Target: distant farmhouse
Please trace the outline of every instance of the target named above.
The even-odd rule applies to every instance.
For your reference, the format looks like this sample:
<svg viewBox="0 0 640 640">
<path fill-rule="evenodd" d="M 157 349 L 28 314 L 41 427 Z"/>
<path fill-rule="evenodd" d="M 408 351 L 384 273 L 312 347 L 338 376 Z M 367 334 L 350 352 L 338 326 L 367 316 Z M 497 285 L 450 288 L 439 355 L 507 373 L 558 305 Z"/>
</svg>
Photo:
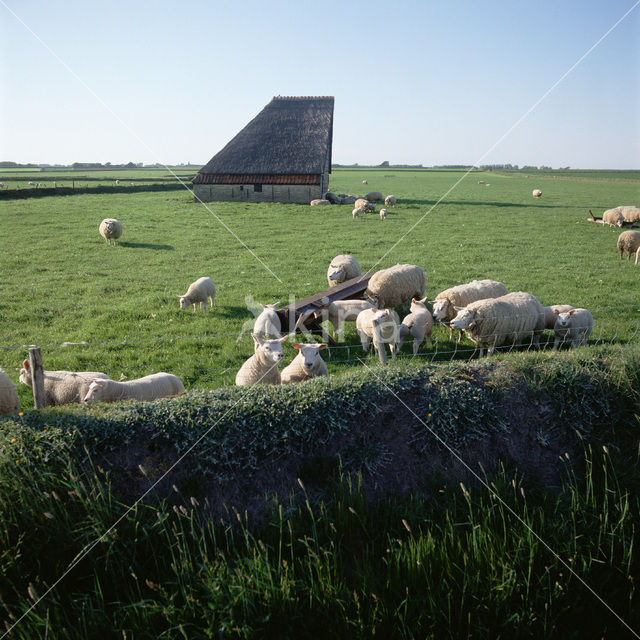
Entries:
<svg viewBox="0 0 640 640">
<path fill-rule="evenodd" d="M 308 203 L 315 198 L 321 198 L 328 189 L 331 166 L 334 97 L 289 97 L 277 96 L 220 151 L 202 168 L 193 180 L 195 201 L 227 201 Z"/>
</svg>

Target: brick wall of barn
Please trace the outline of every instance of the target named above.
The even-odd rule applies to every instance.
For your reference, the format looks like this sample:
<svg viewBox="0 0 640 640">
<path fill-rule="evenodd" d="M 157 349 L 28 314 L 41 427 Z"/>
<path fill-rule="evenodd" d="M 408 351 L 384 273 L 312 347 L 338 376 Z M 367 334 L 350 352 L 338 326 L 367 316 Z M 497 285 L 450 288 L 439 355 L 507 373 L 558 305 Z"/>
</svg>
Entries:
<svg viewBox="0 0 640 640">
<path fill-rule="evenodd" d="M 308 204 L 311 200 L 322 197 L 328 186 L 328 175 L 322 175 L 321 185 L 278 185 L 264 184 L 260 185 L 248 184 L 243 185 L 235 184 L 231 185 L 217 184 L 194 184 L 194 200 L 203 202 L 222 201 L 255 202 L 275 202 Z"/>
</svg>

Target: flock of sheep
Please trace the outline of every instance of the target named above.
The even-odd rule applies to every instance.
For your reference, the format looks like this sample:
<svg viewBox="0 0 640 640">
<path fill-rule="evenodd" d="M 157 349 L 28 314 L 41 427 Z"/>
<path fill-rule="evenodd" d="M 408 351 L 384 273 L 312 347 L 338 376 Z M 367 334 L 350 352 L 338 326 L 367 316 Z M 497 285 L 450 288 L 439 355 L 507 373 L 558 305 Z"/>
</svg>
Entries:
<svg viewBox="0 0 640 640">
<path fill-rule="evenodd" d="M 450 340 L 458 329 L 458 343 L 465 333 L 483 357 L 485 346 L 490 354 L 500 345 L 538 345 L 543 330 L 554 331 L 554 350 L 566 342 L 574 348 L 586 344 L 594 326 L 593 315 L 586 309 L 563 305 L 544 306 L 531 294 L 524 292 L 509 292 L 503 283 L 487 279 L 457 285 L 439 293 L 429 302 L 425 296 L 427 276 L 420 266 L 409 264 L 399 264 L 373 273 L 361 299 L 335 301 L 312 313 L 317 321 L 330 321 L 335 336 L 343 336 L 344 322 L 354 322 L 365 354 L 373 345 L 382 364 L 387 362 L 386 344 L 394 358 L 406 340 L 412 338 L 414 357 L 424 341 L 430 346 L 434 321 L 448 328 Z M 320 353 L 327 343 L 294 344 L 297 354 L 283 370 L 278 370 L 284 356 L 281 346 L 291 335 L 283 332 L 276 304 L 264 305 L 253 326 L 254 353 L 243 363 L 235 376 L 236 385 L 294 383 L 329 374 Z M 180 395 L 185 392 L 183 382 L 173 374 L 161 372 L 130 381 L 115 381 L 102 372 L 43 371 L 46 405 L 121 401 L 125 399 L 149 400 Z M 211 277 L 201 277 L 192 283 L 185 294 L 178 296 L 181 310 L 192 304 L 195 313 L 198 303 L 206 314 L 208 305 L 214 306 L 216 289 Z M 330 288 L 363 275 L 360 266 L 354 256 L 342 254 L 331 260 L 327 272 L 327 280 Z M 382 192 L 370 192 L 363 198 L 345 194 L 336 195 L 328 192 L 323 200 L 311 204 L 354 204 L 353 218 L 367 211 L 375 211 L 375 202 L 383 200 Z M 619 227 L 632 225 L 640 221 L 640 208 L 622 206 L 605 211 L 601 219 L 591 215 L 590 220 Z M 19 403 L 16 387 L 5 373 L 0 369 L 0 416 L 19 411 Z M 636 254 L 636 265 L 640 259 L 640 231 L 628 230 L 620 234 L 617 245 L 620 256 Z M 113 217 L 100 222 L 99 232 L 108 244 L 115 243 L 123 234 L 122 224 Z M 31 386 L 33 377 L 26 359 L 18 377 L 21 383 Z M 407 305 L 408 312 L 401 321 L 395 309 Z M 389 195 L 383 201 L 390 208 L 396 204 L 396 196 Z M 309 315 L 298 319 L 297 328 L 303 327 Z M 543 193 L 536 188 L 532 195 L 537 198 Z M 383 220 L 386 216 L 386 208 L 379 213 Z"/>
<path fill-rule="evenodd" d="M 352 216 L 354 220 L 359 218 L 361 214 L 368 213 L 375 213 L 376 209 L 376 202 L 381 202 L 384 200 L 385 207 L 392 207 L 396 205 L 398 199 L 393 195 L 389 195 L 385 198 L 381 192 L 376 191 L 367 193 L 366 195 L 361 197 L 350 194 L 335 194 L 329 191 L 325 194 L 324 198 L 311 200 L 310 205 L 315 206 L 343 204 L 349 204 L 354 205 L 352 212 Z M 386 208 L 382 208 L 379 213 L 381 220 L 385 220 L 388 212 Z M 365 180 L 362 184 L 366 184 Z"/>
</svg>

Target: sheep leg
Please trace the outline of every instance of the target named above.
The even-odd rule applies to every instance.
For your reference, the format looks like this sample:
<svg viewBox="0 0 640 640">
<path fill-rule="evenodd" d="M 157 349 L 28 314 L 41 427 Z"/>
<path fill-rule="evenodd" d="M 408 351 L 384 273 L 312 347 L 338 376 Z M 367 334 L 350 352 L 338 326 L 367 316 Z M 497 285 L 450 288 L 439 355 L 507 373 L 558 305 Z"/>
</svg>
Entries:
<svg viewBox="0 0 640 640">
<path fill-rule="evenodd" d="M 423 340 L 424 339 L 416 337 L 415 339 L 414 337 L 413 348 L 413 357 L 417 356 L 419 348 Z"/>
<path fill-rule="evenodd" d="M 370 347 L 371 342 L 371 338 L 365 333 L 364 332 L 360 332 L 360 336 L 363 352 L 367 353 Z"/>
<path fill-rule="evenodd" d="M 387 363 L 387 356 L 386 351 L 384 347 L 384 343 L 378 341 L 374 339 L 374 348 L 377 350 L 380 361 L 383 365 Z"/>
</svg>

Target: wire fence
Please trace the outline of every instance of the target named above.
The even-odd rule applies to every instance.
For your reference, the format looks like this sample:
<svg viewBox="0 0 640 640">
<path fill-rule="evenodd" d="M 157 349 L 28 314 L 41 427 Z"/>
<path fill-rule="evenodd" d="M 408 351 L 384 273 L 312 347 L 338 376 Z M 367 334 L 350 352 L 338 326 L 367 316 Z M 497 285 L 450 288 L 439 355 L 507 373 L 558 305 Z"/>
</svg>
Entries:
<svg viewBox="0 0 640 640">
<path fill-rule="evenodd" d="M 157 372 L 161 368 L 181 377 L 188 388 L 210 388 L 234 384 L 237 371 L 243 362 L 254 353 L 249 337 L 250 331 L 245 327 L 242 331 L 230 332 L 138 338 L 126 337 L 120 340 L 88 341 L 39 344 L 42 352 L 45 369 L 55 369 L 46 362 L 60 363 L 73 358 L 92 363 L 91 369 L 102 371 L 115 379 L 131 379 Z M 537 343 L 532 332 L 521 334 L 499 334 L 483 335 L 482 345 L 474 343 L 467 337 L 449 339 L 449 328 L 435 323 L 430 344 L 426 339 L 421 343 L 417 355 L 413 355 L 413 338 L 410 334 L 404 340 L 402 350 L 395 355 L 395 360 L 442 364 L 455 361 L 468 361 L 479 357 L 482 346 L 485 355 L 495 341 L 495 353 L 508 353 L 518 351 L 550 351 L 555 349 L 556 337 L 553 330 L 545 330 Z M 640 308 L 633 306 L 599 308 L 593 311 L 600 318 L 615 311 L 625 311 L 625 315 L 635 318 L 623 324 L 614 321 L 598 320 L 586 343 L 588 347 L 611 345 L 639 344 L 640 334 Z M 354 323 L 349 323 L 345 341 L 327 345 L 322 353 L 331 374 L 351 367 L 360 366 L 363 360 L 373 362 L 379 358 L 374 345 L 365 353 L 357 333 L 352 330 Z M 18 344 L 0 345 L 0 361 L 5 371 L 16 370 L 27 356 L 30 345 Z M 231 342 L 237 346 L 233 353 L 211 355 L 213 344 L 227 344 Z M 321 335 L 297 335 L 291 342 L 321 342 Z M 176 349 L 163 349 L 161 354 L 145 347 L 156 345 L 176 345 Z M 571 348 L 571 336 L 565 336 L 558 346 L 562 351 Z M 193 342 L 201 355 L 194 357 L 194 349 L 186 350 L 182 345 L 186 342 Z M 388 342 L 383 340 L 381 348 L 385 350 L 388 360 L 392 359 Z M 105 347 L 110 351 L 107 365 L 100 364 L 105 358 Z M 138 351 L 134 360 L 131 356 L 131 349 Z M 285 354 L 284 365 L 292 359 Z M 584 337 L 582 333 L 577 336 L 581 344 Z M 117 352 L 119 347 L 123 348 L 121 356 Z"/>
</svg>

